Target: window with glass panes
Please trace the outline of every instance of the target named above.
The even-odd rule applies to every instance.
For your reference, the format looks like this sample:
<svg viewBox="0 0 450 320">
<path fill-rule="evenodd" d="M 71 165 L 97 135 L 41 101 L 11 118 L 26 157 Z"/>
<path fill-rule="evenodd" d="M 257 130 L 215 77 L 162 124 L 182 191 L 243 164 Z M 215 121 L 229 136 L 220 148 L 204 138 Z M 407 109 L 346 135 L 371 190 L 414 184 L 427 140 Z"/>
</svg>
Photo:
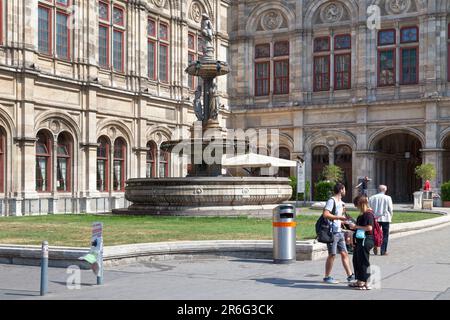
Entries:
<svg viewBox="0 0 450 320">
<path fill-rule="evenodd" d="M 147 33 L 148 41 L 148 78 L 151 80 L 158 80 L 165 83 L 169 83 L 169 24 L 160 20 L 156 17 L 148 17 Z"/>
<path fill-rule="evenodd" d="M 103 192 L 109 191 L 109 166 L 110 150 L 110 146 L 109 142 L 106 137 L 102 137 L 98 139 L 97 156 L 97 190 Z"/>
<path fill-rule="evenodd" d="M 289 94 L 289 41 L 282 41 L 280 42 L 275 42 L 274 45 L 273 63 L 274 67 L 274 80 L 273 89 L 275 95 L 280 94 Z"/>
<path fill-rule="evenodd" d="M 117 138 L 114 144 L 114 148 L 113 171 L 113 191 L 125 191 L 125 183 L 126 177 L 125 179 L 126 161 L 126 142 L 121 138 Z"/>
<path fill-rule="evenodd" d="M 347 34 L 339 34 L 332 37 L 321 37 L 315 38 L 313 46 L 314 52 L 313 79 L 313 83 L 314 91 L 329 91 L 333 85 L 334 90 L 342 90 L 351 88 L 351 35 Z M 333 76 L 331 78 L 331 65 L 332 61 L 334 65 Z"/>
<path fill-rule="evenodd" d="M 152 178 L 156 176 L 156 160 L 155 162 L 156 156 L 156 144 L 152 142 L 148 142 L 150 143 L 147 143 L 146 166 L 146 177 L 148 178 Z"/>
<path fill-rule="evenodd" d="M 125 63 L 125 41 L 126 21 L 125 8 L 117 4 L 106 1 L 99 1 L 99 9 L 98 13 L 99 17 L 99 41 L 98 45 L 99 55 L 99 65 L 104 68 L 109 68 L 112 66 L 113 71 L 123 72 Z"/>
<path fill-rule="evenodd" d="M 3 128 L 0 127 L 0 193 L 3 193 L 4 191 L 4 186 L 5 168 L 5 144 L 6 140 Z"/>
<path fill-rule="evenodd" d="M 336 35 L 334 38 L 334 90 L 351 89 L 351 35 Z"/>
<path fill-rule="evenodd" d="M 4 22 L 3 15 L 3 0 L 0 0 L 0 44 L 3 44 L 3 20 Z"/>
<path fill-rule="evenodd" d="M 42 131 L 37 134 L 36 149 L 36 174 L 35 178 L 36 184 L 35 189 L 39 192 L 51 192 L 51 179 L 52 149 L 52 141 L 49 134 Z"/>
<path fill-rule="evenodd" d="M 40 0 L 38 6 L 38 51 L 43 54 L 50 55 L 54 55 L 58 58 L 69 60 L 71 56 L 70 51 L 70 34 L 71 32 L 69 27 L 70 5 L 71 4 L 69 0 Z"/>
<path fill-rule="evenodd" d="M 71 138 L 67 133 L 63 133 L 59 135 L 57 142 L 58 142 L 57 147 L 57 190 L 61 192 L 70 192 L 71 174 L 71 165 L 72 145 Z"/>
<path fill-rule="evenodd" d="M 378 86 L 394 86 L 397 82 L 397 72 L 399 72 L 399 85 L 417 84 L 419 72 L 418 68 L 419 40 L 419 29 L 415 26 L 403 27 L 398 31 L 397 29 L 386 29 L 378 31 Z M 396 60 L 397 52 L 400 59 L 398 65 Z M 399 34 L 399 39 L 396 38 Z"/>
<path fill-rule="evenodd" d="M 202 56 L 203 55 L 204 43 L 203 39 L 197 32 L 193 31 L 192 31 L 188 33 L 188 64 L 192 63 L 194 61 L 199 60 Z M 201 85 L 201 78 L 198 78 L 194 76 L 189 76 L 188 79 L 188 85 L 191 90 L 195 90 L 197 85 Z M 196 83 L 197 78 L 199 83 Z"/>
<path fill-rule="evenodd" d="M 254 68 L 255 76 L 255 96 L 268 96 L 272 90 L 274 95 L 285 94 L 289 94 L 289 58 L 290 46 L 289 41 L 278 41 L 276 42 L 259 44 L 255 46 Z M 271 79 L 273 79 L 273 83 L 271 85 Z"/>
<path fill-rule="evenodd" d="M 160 149 L 159 166 L 159 178 L 169 177 L 169 159 L 170 157 L 169 152 L 168 152 L 164 150 Z"/>
<path fill-rule="evenodd" d="M 331 50 L 330 41 L 330 37 L 322 37 L 314 39 L 314 81 L 313 85 L 314 87 L 314 91 L 329 91 L 331 83 L 330 78 L 330 60 Z"/>
<path fill-rule="evenodd" d="M 448 72 L 447 77 L 448 77 L 448 81 L 450 81 L 450 23 L 448 26 L 447 41 L 447 45 L 448 49 L 447 53 L 448 57 L 448 65 L 447 63 L 448 68 Z"/>
</svg>

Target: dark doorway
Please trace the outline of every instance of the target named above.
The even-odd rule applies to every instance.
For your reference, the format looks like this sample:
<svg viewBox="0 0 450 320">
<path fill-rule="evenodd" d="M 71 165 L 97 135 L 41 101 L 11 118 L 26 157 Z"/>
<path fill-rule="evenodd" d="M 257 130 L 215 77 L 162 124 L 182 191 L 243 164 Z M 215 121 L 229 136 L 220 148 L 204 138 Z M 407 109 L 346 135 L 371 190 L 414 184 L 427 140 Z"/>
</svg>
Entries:
<svg viewBox="0 0 450 320">
<path fill-rule="evenodd" d="M 421 180 L 416 177 L 415 172 L 415 167 L 422 164 L 422 156 L 420 150 L 422 146 L 420 141 L 412 135 L 403 133 L 389 135 L 379 140 L 375 147 L 376 155 L 375 160 L 375 173 L 376 171 L 375 182 L 376 185 L 385 184 L 388 188 L 388 194 L 392 196 L 393 201 L 399 203 L 408 203 L 413 201 L 413 193 L 420 190 L 421 186 Z"/>
<path fill-rule="evenodd" d="M 444 148 L 445 150 L 443 154 L 443 182 L 447 182 L 450 181 L 450 135 L 445 139 L 444 144 Z"/>
<path fill-rule="evenodd" d="M 334 160 L 334 164 L 342 169 L 344 173 L 343 179 L 341 182 L 345 185 L 346 189 L 346 195 L 342 200 L 347 203 L 352 203 L 352 150 L 349 146 L 345 145 L 339 145 L 335 150 Z"/>
<path fill-rule="evenodd" d="M 324 146 L 318 146 L 313 149 L 312 156 L 312 180 L 311 184 L 312 188 L 312 196 L 314 200 L 315 198 L 315 189 L 314 184 L 321 180 L 322 180 L 322 172 L 325 166 L 329 165 L 329 153 L 328 149 Z"/>
</svg>

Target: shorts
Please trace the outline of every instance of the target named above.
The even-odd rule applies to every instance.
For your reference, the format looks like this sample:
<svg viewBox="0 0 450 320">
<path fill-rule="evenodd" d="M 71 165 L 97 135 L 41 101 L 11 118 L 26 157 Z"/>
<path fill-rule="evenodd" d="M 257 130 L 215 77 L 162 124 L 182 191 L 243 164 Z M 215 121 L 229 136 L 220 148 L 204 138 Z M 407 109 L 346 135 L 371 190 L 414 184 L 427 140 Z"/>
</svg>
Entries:
<svg viewBox="0 0 450 320">
<path fill-rule="evenodd" d="M 328 252 L 329 255 L 336 255 L 337 253 L 341 254 L 343 252 L 348 253 L 346 245 L 345 237 L 343 232 L 337 232 L 339 233 L 334 233 L 334 239 L 333 243 L 331 243 L 327 244 Z"/>
</svg>

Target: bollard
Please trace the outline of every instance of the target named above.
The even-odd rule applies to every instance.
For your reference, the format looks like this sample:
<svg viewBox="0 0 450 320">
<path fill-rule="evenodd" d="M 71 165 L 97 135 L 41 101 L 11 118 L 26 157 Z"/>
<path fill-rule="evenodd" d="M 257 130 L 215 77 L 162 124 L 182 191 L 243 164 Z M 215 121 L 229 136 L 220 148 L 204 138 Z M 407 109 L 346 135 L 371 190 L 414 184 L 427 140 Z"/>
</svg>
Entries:
<svg viewBox="0 0 450 320">
<path fill-rule="evenodd" d="M 97 258 L 98 269 L 97 280 L 97 285 L 102 285 L 103 283 L 103 239 L 102 235 L 96 240 L 99 242 L 98 245 L 99 250 Z"/>
<path fill-rule="evenodd" d="M 102 251 L 99 255 L 98 262 L 98 269 L 99 267 L 97 278 L 97 285 L 102 285 L 103 283 L 103 256 Z"/>
<path fill-rule="evenodd" d="M 48 259 L 49 255 L 48 246 L 48 242 L 44 241 L 42 244 L 41 268 L 41 276 L 40 291 L 40 295 L 43 296 L 48 292 Z"/>
</svg>

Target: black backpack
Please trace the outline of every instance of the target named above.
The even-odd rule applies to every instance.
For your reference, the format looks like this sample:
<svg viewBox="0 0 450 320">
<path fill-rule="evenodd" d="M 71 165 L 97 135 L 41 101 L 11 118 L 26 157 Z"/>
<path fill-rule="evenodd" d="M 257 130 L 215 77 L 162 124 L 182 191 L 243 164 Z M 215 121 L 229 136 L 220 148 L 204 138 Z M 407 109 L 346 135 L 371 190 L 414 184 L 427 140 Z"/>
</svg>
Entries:
<svg viewBox="0 0 450 320">
<path fill-rule="evenodd" d="M 322 214 L 317 221 L 315 226 L 316 232 L 316 238 L 318 242 L 325 243 L 333 243 L 334 241 L 334 236 L 332 230 L 332 225 L 329 220 L 324 218 Z M 335 216 L 336 207 L 336 203 L 334 199 L 333 198 L 334 205 L 331 213 Z"/>
</svg>

